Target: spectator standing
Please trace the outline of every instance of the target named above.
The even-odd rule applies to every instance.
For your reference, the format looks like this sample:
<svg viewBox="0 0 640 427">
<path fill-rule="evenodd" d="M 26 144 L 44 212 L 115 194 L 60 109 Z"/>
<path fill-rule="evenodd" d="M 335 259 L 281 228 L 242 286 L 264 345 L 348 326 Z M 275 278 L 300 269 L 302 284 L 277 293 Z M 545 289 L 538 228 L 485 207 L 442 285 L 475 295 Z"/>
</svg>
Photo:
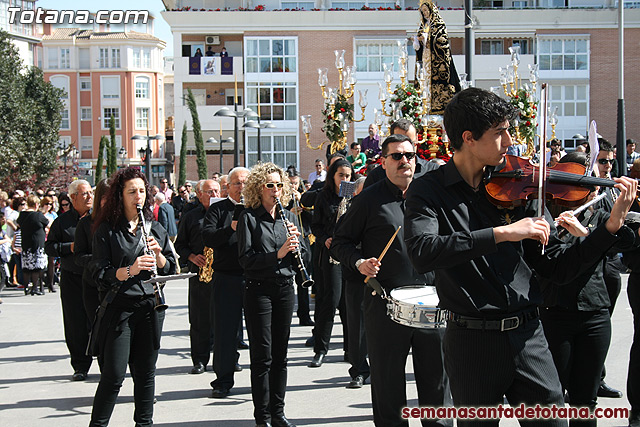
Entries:
<svg viewBox="0 0 640 427">
<path fill-rule="evenodd" d="M 12 277 L 13 283 L 19 287 L 25 287 L 22 268 L 22 257 L 21 234 L 17 221 L 18 218 L 21 211 L 26 208 L 26 200 L 20 196 L 12 198 L 12 209 L 5 218 L 8 226 L 7 228 L 8 234 L 12 240 L 12 248 L 14 252 L 9 266 Z M 12 274 L 15 270 L 15 275 Z"/>
<path fill-rule="evenodd" d="M 171 205 L 173 206 L 174 210 L 174 216 L 179 223 L 181 217 L 184 206 L 189 202 L 189 193 L 184 185 L 179 187 L 177 193 L 175 193 L 171 201 Z"/>
<path fill-rule="evenodd" d="M 162 178 L 160 182 L 160 184 L 159 191 L 164 194 L 165 198 L 166 199 L 164 200 L 168 202 L 172 200 L 173 190 L 169 187 L 167 178 Z"/>
<path fill-rule="evenodd" d="M 47 219 L 49 223 L 46 229 L 46 233 L 48 234 L 50 227 L 53 222 L 58 216 L 54 210 L 54 206 L 53 199 L 49 196 L 45 196 L 42 200 L 40 206 L 41 211 Z M 47 267 L 47 273 L 44 280 L 50 292 L 54 293 L 56 291 L 54 287 L 55 267 L 55 257 L 48 256 Z"/>
<path fill-rule="evenodd" d="M 353 142 L 350 146 L 350 155 L 345 158 L 350 162 L 355 172 L 357 173 L 365 167 L 366 167 L 366 160 L 367 158 L 365 154 L 361 152 L 361 145 L 357 142 Z"/>
<path fill-rule="evenodd" d="M 316 180 L 322 181 L 325 181 L 326 175 L 327 173 L 324 167 L 324 163 L 322 159 L 316 159 L 315 162 L 315 168 L 316 170 L 309 175 L 308 180 L 312 185 Z"/>
<path fill-rule="evenodd" d="M 25 210 L 21 211 L 17 221 L 21 229 L 22 239 L 22 268 L 23 272 L 25 289 L 25 294 L 27 294 L 27 284 L 31 284 L 30 295 L 44 295 L 43 289 L 44 273 L 47 266 L 47 257 L 44 250 L 46 235 L 45 229 L 49 224 L 47 218 L 38 210 L 39 204 L 39 200 L 37 196 L 33 194 L 27 197 L 26 201 L 27 205 Z"/>
<path fill-rule="evenodd" d="M 362 144 L 362 151 L 366 156 L 368 158 L 372 158 L 381 153 L 381 150 L 379 136 L 377 135 L 378 127 L 373 123 L 369 125 L 368 132 L 368 136 L 363 139 Z"/>
<path fill-rule="evenodd" d="M 626 142 L 626 154 L 627 172 L 628 170 L 628 173 L 633 165 L 634 160 L 640 158 L 640 153 L 639 153 L 635 151 L 636 147 L 636 141 L 633 139 L 627 139 Z"/>
<path fill-rule="evenodd" d="M 71 200 L 67 192 L 61 192 L 59 198 L 58 197 L 59 203 L 59 210 L 57 211 L 57 215 L 59 216 L 64 213 L 69 211 L 71 208 Z"/>
<path fill-rule="evenodd" d="M 220 53 L 220 57 L 228 57 L 228 53 L 226 49 L 226 47 L 223 47 Z"/>
</svg>

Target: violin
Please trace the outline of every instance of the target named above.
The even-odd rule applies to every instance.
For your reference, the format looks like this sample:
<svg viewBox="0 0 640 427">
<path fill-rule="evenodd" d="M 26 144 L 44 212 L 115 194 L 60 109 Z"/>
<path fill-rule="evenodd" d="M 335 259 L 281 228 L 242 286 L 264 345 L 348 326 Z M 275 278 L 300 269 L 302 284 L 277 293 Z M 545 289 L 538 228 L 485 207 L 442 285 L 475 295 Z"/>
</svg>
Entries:
<svg viewBox="0 0 640 427">
<path fill-rule="evenodd" d="M 506 154 L 505 160 L 493 172 L 485 184 L 485 188 L 490 201 L 497 206 L 506 207 L 518 206 L 538 197 L 538 182 L 540 175 L 540 168 L 528 159 Z M 616 183 L 612 180 L 584 175 L 586 167 L 578 163 L 567 162 L 544 168 L 546 181 L 545 196 L 546 200 L 571 208 L 582 205 L 595 186 L 613 187 Z"/>
</svg>

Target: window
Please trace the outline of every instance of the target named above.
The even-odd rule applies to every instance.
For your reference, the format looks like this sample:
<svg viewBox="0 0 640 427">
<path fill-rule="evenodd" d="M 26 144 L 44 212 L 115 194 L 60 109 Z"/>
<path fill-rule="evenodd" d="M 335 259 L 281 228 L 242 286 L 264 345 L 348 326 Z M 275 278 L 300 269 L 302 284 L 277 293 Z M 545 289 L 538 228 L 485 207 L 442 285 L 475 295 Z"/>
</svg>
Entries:
<svg viewBox="0 0 640 427">
<path fill-rule="evenodd" d="M 297 9 L 310 10 L 314 8 L 315 8 L 315 2 L 311 1 L 282 1 L 281 4 L 281 9 Z"/>
<path fill-rule="evenodd" d="M 119 108 L 104 108 L 103 111 L 102 129 L 109 129 L 110 123 L 110 118 L 113 117 L 115 122 L 116 129 L 120 128 Z"/>
<path fill-rule="evenodd" d="M 142 49 L 142 68 L 149 69 L 151 68 L 151 54 L 150 49 Z"/>
<path fill-rule="evenodd" d="M 524 1 L 513 1 L 512 3 L 512 7 L 522 9 L 528 7 L 527 2 L 526 0 Z"/>
<path fill-rule="evenodd" d="M 589 62 L 588 51 L 589 48 L 587 39 L 540 39 L 538 43 L 538 60 L 540 65 L 539 70 L 546 70 L 559 71 L 566 70 L 582 70 L 587 71 Z"/>
<path fill-rule="evenodd" d="M 58 76 L 52 76 L 50 79 L 51 84 L 55 87 L 62 90 L 64 92 L 61 97 L 61 99 L 68 99 L 69 97 L 69 78 L 66 76 L 56 75 Z"/>
<path fill-rule="evenodd" d="M 70 67 L 70 50 L 67 48 L 61 48 L 60 51 L 60 68 L 65 69 L 69 69 Z"/>
<path fill-rule="evenodd" d="M 297 120 L 297 92 L 296 83 L 248 83 L 247 94 L 247 106 L 257 113 L 258 109 L 257 106 L 258 92 L 260 95 L 260 108 L 261 120 Z"/>
<path fill-rule="evenodd" d="M 135 83 L 135 98 L 148 99 L 149 97 L 149 79 L 145 77 L 137 77 Z"/>
<path fill-rule="evenodd" d="M 523 54 L 530 54 L 531 52 L 529 49 L 530 44 L 528 39 L 515 39 L 513 40 L 512 41 L 512 45 L 515 46 L 520 46 L 520 53 Z"/>
<path fill-rule="evenodd" d="M 48 68 L 55 69 L 59 68 L 58 61 L 58 49 L 56 48 L 48 48 L 47 50 L 47 54 L 48 62 L 47 60 Z"/>
<path fill-rule="evenodd" d="M 91 82 L 90 78 L 80 78 L 80 90 L 91 90 Z"/>
<path fill-rule="evenodd" d="M 272 162 L 281 167 L 285 168 L 290 165 L 297 165 L 297 155 L 298 145 L 296 135 L 265 135 L 265 132 L 263 131 L 260 138 L 262 155 L 262 162 Z M 257 153 L 257 135 L 253 134 L 248 137 L 248 145 L 247 150 L 249 168 L 258 162 Z"/>
<path fill-rule="evenodd" d="M 395 65 L 398 61 L 398 49 L 396 40 L 372 41 L 364 41 L 357 41 L 356 48 L 356 67 L 358 72 L 382 72 L 384 63 Z"/>
<path fill-rule="evenodd" d="M 503 40 L 481 40 L 481 55 L 503 55 L 504 53 Z"/>
<path fill-rule="evenodd" d="M 332 1 L 331 6 L 332 8 L 349 10 L 350 9 L 360 9 L 364 6 L 367 6 L 371 8 L 394 8 L 396 4 L 396 1 L 370 0 L 359 1 Z"/>
<path fill-rule="evenodd" d="M 136 129 L 148 129 L 149 121 L 149 108 L 136 108 Z"/>
<path fill-rule="evenodd" d="M 81 151 L 92 151 L 93 149 L 93 142 L 91 137 L 81 137 L 81 142 L 80 147 Z"/>
<path fill-rule="evenodd" d="M 558 106 L 558 116 L 571 117 L 587 117 L 588 95 L 588 85 L 578 85 L 556 86 L 551 85 L 550 88 L 550 103 L 552 112 Z"/>
<path fill-rule="evenodd" d="M 61 115 L 61 120 L 60 129 L 63 130 L 69 130 L 70 128 L 69 114 L 69 110 L 65 108 L 65 109 L 62 110 Z"/>
<path fill-rule="evenodd" d="M 114 48 L 116 49 L 111 49 L 111 68 L 120 68 L 120 49 L 118 48 Z"/>
<path fill-rule="evenodd" d="M 108 99 L 112 99 L 119 98 L 120 90 L 120 81 L 118 77 L 102 77 L 101 81 L 102 83 L 102 97 Z"/>
<path fill-rule="evenodd" d="M 81 120 L 85 121 L 90 120 L 91 120 L 92 116 L 92 112 L 90 107 L 81 107 Z"/>
<path fill-rule="evenodd" d="M 141 68 L 141 54 L 140 49 L 133 49 L 133 67 L 136 68 Z"/>
<path fill-rule="evenodd" d="M 247 39 L 246 69 L 248 73 L 296 72 L 297 68 L 296 62 L 297 58 L 296 43 L 296 39 Z"/>
<path fill-rule="evenodd" d="M 88 48 L 79 48 L 78 50 L 79 68 L 82 69 L 90 69 L 91 67 L 90 56 L 90 49 Z"/>
</svg>

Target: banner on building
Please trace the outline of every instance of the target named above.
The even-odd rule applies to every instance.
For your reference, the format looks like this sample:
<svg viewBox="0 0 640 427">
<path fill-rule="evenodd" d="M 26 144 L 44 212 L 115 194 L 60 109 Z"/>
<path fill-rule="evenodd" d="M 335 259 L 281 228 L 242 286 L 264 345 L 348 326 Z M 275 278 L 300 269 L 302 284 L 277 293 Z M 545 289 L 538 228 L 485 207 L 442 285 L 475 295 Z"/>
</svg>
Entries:
<svg viewBox="0 0 640 427">
<path fill-rule="evenodd" d="M 217 58 L 213 57 L 202 57 L 201 60 L 201 67 L 203 71 L 203 74 L 208 75 L 212 75 L 216 74 L 216 69 L 215 67 Z"/>
<path fill-rule="evenodd" d="M 190 57 L 189 60 L 189 74 L 192 75 L 200 75 L 201 73 L 201 57 Z"/>
<path fill-rule="evenodd" d="M 233 57 L 221 57 L 221 74 L 224 75 L 232 75 L 233 73 Z"/>
</svg>

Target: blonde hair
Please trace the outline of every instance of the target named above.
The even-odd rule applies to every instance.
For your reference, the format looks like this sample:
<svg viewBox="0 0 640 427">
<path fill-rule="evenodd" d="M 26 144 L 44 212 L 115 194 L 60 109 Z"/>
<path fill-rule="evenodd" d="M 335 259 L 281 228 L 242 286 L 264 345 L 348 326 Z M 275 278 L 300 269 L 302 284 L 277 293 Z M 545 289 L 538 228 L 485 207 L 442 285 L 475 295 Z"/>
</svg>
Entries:
<svg viewBox="0 0 640 427">
<path fill-rule="evenodd" d="M 27 207 L 31 209 L 35 209 L 40 202 L 40 199 L 34 194 L 28 195 L 26 199 Z"/>
<path fill-rule="evenodd" d="M 285 174 L 284 170 L 273 163 L 269 162 L 265 163 L 258 163 L 252 168 L 248 177 L 246 185 L 242 193 L 245 205 L 254 209 L 258 207 L 263 203 L 261 198 L 263 186 L 267 183 L 268 174 L 278 173 L 283 184 L 282 193 L 280 200 L 283 206 L 287 206 L 291 199 L 291 185 Z"/>
</svg>

